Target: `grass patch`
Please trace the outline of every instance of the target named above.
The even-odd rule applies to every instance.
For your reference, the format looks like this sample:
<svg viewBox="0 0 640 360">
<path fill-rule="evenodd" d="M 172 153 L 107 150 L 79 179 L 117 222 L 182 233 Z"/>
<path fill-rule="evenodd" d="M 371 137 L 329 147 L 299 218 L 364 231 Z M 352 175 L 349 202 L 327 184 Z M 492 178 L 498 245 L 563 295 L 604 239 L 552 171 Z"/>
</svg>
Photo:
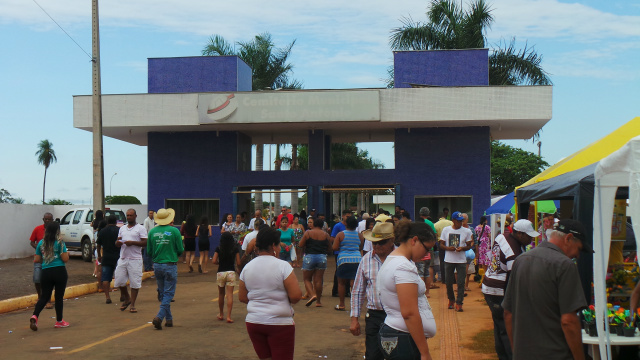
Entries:
<svg viewBox="0 0 640 360">
<path fill-rule="evenodd" d="M 495 354 L 495 349 L 494 334 L 493 329 L 481 331 L 474 336 L 471 343 L 465 347 L 477 353 L 488 354 Z"/>
</svg>

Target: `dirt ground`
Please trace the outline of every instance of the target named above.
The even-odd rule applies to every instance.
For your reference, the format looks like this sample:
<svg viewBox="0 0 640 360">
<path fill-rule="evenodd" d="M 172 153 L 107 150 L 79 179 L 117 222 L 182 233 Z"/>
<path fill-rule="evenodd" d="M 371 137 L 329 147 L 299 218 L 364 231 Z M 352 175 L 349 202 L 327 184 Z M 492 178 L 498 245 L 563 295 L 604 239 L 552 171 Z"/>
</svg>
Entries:
<svg viewBox="0 0 640 360">
<path fill-rule="evenodd" d="M 0 261 L 0 300 L 3 300 L 16 297 L 35 294 L 35 288 L 32 281 L 33 269 L 33 256 L 28 258 L 4 260 Z M 98 281 L 92 276 L 94 267 L 93 263 L 85 262 L 81 259 L 80 252 L 70 252 L 70 259 L 67 264 L 68 280 L 68 286 L 83 284 Z"/>
<path fill-rule="evenodd" d="M 209 265 L 210 274 L 189 273 L 186 265 L 180 263 L 176 301 L 171 307 L 174 314 L 175 327 L 161 331 L 154 330 L 150 322 L 158 310 L 154 279 L 144 280 L 137 306 L 139 313 L 119 312 L 119 292 L 112 293 L 113 304 L 105 305 L 104 294 L 90 294 L 65 301 L 64 318 L 72 324 L 68 329 L 53 329 L 53 310 L 46 310 L 36 333 L 29 329 L 28 321 L 32 308 L 15 311 L 0 316 L 0 342 L 7 358 L 34 357 L 100 359 L 147 358 L 164 356 L 177 357 L 227 359 L 256 358 L 243 322 L 247 306 L 237 301 L 237 288 L 234 293 L 233 324 L 216 321 L 218 292 L 215 282 L 215 267 Z M 324 283 L 323 308 L 305 307 L 304 300 L 294 306 L 296 326 L 296 359 L 362 359 L 364 354 L 364 336 L 354 337 L 349 333 L 350 313 L 332 310 L 339 300 L 330 296 L 331 292 L 334 264 L 331 259 Z M 437 324 L 437 335 L 428 341 L 432 358 L 444 360 L 457 359 L 474 359 L 481 360 L 496 359 L 496 355 L 475 352 L 470 345 L 475 334 L 492 328 L 492 321 L 477 284 L 471 284 L 471 290 L 465 300 L 465 312 L 458 313 L 446 309 L 446 290 L 443 284 L 440 288 L 431 291 L 430 301 Z M 35 293 L 31 279 L 32 267 L 31 258 L 0 261 L 0 300 Z M 96 281 L 92 276 L 93 265 L 73 255 L 67 266 L 69 277 L 69 286 Z M 294 269 L 302 289 L 302 275 L 300 269 Z"/>
</svg>

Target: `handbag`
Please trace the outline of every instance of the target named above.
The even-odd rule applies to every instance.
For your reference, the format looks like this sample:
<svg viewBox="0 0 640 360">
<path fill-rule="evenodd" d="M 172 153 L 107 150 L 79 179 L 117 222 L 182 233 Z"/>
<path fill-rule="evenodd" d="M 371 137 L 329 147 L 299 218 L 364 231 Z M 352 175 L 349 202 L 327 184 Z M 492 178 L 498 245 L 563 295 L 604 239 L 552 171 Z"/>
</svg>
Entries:
<svg viewBox="0 0 640 360">
<path fill-rule="evenodd" d="M 475 253 L 473 249 L 467 249 L 469 250 L 465 251 L 466 260 L 469 261 L 473 261 L 471 260 L 475 259 Z"/>
</svg>

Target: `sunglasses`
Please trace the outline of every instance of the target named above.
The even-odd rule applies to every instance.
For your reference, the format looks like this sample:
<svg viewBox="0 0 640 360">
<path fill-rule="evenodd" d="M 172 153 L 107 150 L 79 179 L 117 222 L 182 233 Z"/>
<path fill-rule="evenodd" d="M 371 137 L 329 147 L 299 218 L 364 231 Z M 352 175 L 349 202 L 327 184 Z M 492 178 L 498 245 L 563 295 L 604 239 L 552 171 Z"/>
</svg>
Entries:
<svg viewBox="0 0 640 360">
<path fill-rule="evenodd" d="M 425 242 L 429 240 L 424 240 L 422 237 L 418 236 L 418 241 L 424 248 L 428 253 L 431 250 L 425 246 L 424 243 Z"/>
<path fill-rule="evenodd" d="M 391 240 L 389 239 L 384 239 L 386 240 L 381 240 L 376 242 L 372 242 L 372 245 L 378 245 L 382 246 L 386 244 Z"/>
<path fill-rule="evenodd" d="M 419 241 L 420 243 L 424 248 L 426 252 L 428 252 L 431 250 L 427 248 L 422 241 Z"/>
</svg>

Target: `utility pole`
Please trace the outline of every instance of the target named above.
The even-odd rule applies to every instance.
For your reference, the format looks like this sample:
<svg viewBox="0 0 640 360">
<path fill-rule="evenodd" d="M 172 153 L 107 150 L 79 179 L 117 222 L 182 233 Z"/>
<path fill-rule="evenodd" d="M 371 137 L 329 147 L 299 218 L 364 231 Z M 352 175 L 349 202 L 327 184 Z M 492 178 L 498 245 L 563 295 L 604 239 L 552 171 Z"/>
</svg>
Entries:
<svg viewBox="0 0 640 360">
<path fill-rule="evenodd" d="M 92 95 L 93 117 L 93 207 L 95 211 L 105 209 L 104 201 L 105 199 L 104 192 L 104 177 L 103 154 L 102 122 L 101 99 L 100 55 L 99 28 L 98 0 L 92 0 L 92 78 L 93 90 Z"/>
</svg>

